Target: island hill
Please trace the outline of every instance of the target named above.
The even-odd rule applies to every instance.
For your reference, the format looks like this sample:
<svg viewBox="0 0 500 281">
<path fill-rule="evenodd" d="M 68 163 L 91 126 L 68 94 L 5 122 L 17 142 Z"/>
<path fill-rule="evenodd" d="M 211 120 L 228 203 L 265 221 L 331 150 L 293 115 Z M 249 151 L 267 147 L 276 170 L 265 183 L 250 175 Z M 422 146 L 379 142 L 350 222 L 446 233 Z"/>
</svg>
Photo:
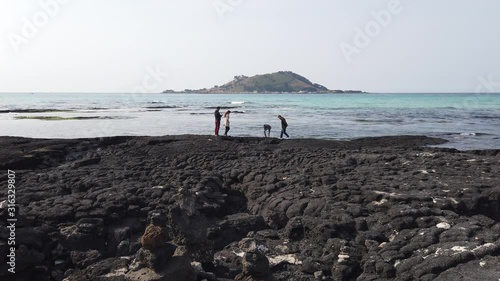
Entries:
<svg viewBox="0 0 500 281">
<path fill-rule="evenodd" d="M 312 82 L 306 78 L 290 71 L 281 71 L 275 73 L 259 75 L 248 77 L 243 75 L 235 76 L 233 80 L 223 85 L 207 89 L 207 88 L 196 90 L 187 89 L 180 92 L 169 90 L 164 91 L 163 93 L 363 93 L 362 91 L 346 90 L 330 90 L 324 86 Z"/>
</svg>

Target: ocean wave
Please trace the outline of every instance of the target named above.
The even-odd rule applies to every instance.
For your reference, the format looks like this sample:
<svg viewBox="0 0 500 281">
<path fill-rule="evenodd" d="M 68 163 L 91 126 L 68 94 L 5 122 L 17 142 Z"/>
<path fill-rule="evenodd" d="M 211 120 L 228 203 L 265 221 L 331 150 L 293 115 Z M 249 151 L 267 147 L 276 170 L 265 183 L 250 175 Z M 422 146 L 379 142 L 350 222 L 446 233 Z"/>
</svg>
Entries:
<svg viewBox="0 0 500 281">
<path fill-rule="evenodd" d="M 3 113 L 45 113 L 64 112 L 69 112 L 74 111 L 76 110 L 66 109 L 68 110 L 56 109 L 9 109 L 5 110 L 0 110 L 0 114 Z"/>
<path fill-rule="evenodd" d="M 462 133 L 459 135 L 464 136 L 492 136 L 492 134 L 484 133 L 480 133 L 481 132 L 477 133 Z"/>
<path fill-rule="evenodd" d="M 220 109 L 221 107 L 221 111 L 226 109 L 241 108 L 241 106 L 221 106 Z M 215 106 L 210 106 L 208 107 L 203 107 L 206 109 L 217 109 L 217 106 L 213 107 Z"/>
<path fill-rule="evenodd" d="M 91 112 L 102 111 L 111 110 L 111 108 L 97 107 L 80 108 L 72 107 L 74 108 L 69 108 L 70 111 L 81 112 Z"/>
<path fill-rule="evenodd" d="M 359 118 L 361 119 L 354 119 L 355 122 L 366 123 L 402 123 L 405 121 L 402 119 L 365 119 Z"/>
<path fill-rule="evenodd" d="M 463 132 L 457 133 L 459 132 L 454 132 L 452 133 L 444 133 L 441 135 L 448 136 L 461 136 L 465 137 L 470 136 L 492 136 L 492 134 L 477 132 Z"/>
<path fill-rule="evenodd" d="M 474 118 L 479 119 L 500 119 L 500 116 L 498 115 L 473 115 L 470 117 Z"/>
<path fill-rule="evenodd" d="M 180 108 L 179 106 L 149 106 L 144 108 L 148 109 L 165 109 Z"/>
<path fill-rule="evenodd" d="M 234 104 L 244 104 L 247 102 L 243 101 L 232 101 L 229 103 Z"/>
<path fill-rule="evenodd" d="M 211 111 L 210 113 L 204 112 L 193 112 L 189 114 L 192 115 L 213 115 L 213 114 Z M 235 111 L 231 110 L 231 113 L 243 114 L 247 113 L 244 111 Z"/>
</svg>

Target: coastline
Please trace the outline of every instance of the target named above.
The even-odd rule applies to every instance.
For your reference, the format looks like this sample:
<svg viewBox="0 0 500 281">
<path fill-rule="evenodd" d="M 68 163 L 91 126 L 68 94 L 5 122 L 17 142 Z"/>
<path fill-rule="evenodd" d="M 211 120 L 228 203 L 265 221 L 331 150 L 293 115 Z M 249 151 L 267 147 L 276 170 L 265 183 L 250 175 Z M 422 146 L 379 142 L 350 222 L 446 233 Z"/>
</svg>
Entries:
<svg viewBox="0 0 500 281">
<path fill-rule="evenodd" d="M 155 136 L 181 134 L 208 134 L 212 133 L 214 107 L 235 108 L 234 124 L 231 135 L 246 137 L 250 136 L 263 137 L 262 124 L 269 124 L 275 129 L 271 133 L 279 133 L 279 125 L 277 115 L 285 116 L 291 125 L 290 129 L 294 138 L 348 139 L 378 136 L 411 134 L 424 135 L 446 139 L 450 141 L 446 146 L 461 149 L 477 149 L 500 148 L 500 136 L 497 129 L 500 113 L 497 103 L 499 96 L 494 97 L 467 95 L 383 95 L 362 94 L 356 95 L 325 95 L 319 94 L 303 95 L 297 94 L 269 95 L 219 95 L 175 94 L 167 95 L 93 94 L 69 95 L 52 95 L 18 96 L 6 96 L 2 101 L 4 112 L 0 117 L 2 124 L 1 135 L 10 135 L 26 137 L 61 138 L 69 139 L 74 138 L 126 135 L 141 136 Z M 469 98 L 473 98 L 479 102 L 479 108 L 461 107 L 462 103 Z M 88 98 L 92 103 L 82 102 L 82 97 Z"/>
<path fill-rule="evenodd" d="M 16 195 L 19 211 L 17 233 L 17 280 L 45 280 L 49 275 L 55 280 L 79 281 L 112 278 L 116 280 L 137 280 L 137 273 L 160 274 L 145 262 L 140 270 L 132 266 L 145 251 L 139 240 L 150 221 L 160 224 L 168 235 L 168 244 L 177 249 L 162 263 L 167 269 L 179 262 L 176 273 L 212 280 L 245 280 L 241 265 L 249 261 L 238 253 L 247 252 L 242 245 L 249 241 L 264 245 L 263 252 L 254 254 L 267 257 L 268 268 L 259 267 L 266 280 L 309 280 L 321 275 L 327 280 L 412 280 L 416 279 L 455 280 L 460 276 L 496 281 L 500 276 L 496 266 L 500 261 L 500 150 L 459 151 L 455 149 L 428 147 L 441 144 L 446 140 L 421 136 L 400 136 L 365 138 L 348 141 L 246 137 L 219 137 L 200 135 L 179 135 L 158 137 L 114 137 L 83 139 L 31 139 L 15 137 L 0 137 L 0 167 L 17 172 Z M 7 209 L 0 209 L 1 224 L 6 221 Z M 9 276 L 4 263 L 0 267 L 0 277 Z M 0 174 L 0 184 L 7 187 L 8 177 Z M 198 262 L 202 268 L 195 272 L 192 262 Z M 4 191 L 0 196 L 0 202 L 8 197 Z"/>
</svg>

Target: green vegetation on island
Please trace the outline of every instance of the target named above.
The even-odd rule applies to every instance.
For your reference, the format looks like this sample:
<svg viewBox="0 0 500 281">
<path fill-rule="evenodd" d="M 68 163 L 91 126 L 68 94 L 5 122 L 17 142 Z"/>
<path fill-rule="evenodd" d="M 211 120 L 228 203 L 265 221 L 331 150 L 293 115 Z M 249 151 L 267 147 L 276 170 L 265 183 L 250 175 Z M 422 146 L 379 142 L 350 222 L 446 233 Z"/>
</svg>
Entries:
<svg viewBox="0 0 500 281">
<path fill-rule="evenodd" d="M 306 78 L 290 71 L 280 71 L 278 72 L 269 74 L 257 75 L 249 77 L 243 75 L 235 76 L 233 80 L 223 85 L 207 89 L 207 88 L 196 90 L 186 89 L 180 93 L 362 93 L 362 91 L 356 91 L 330 90 L 324 86 L 316 83 L 313 83 Z M 171 90 L 167 90 L 162 93 L 178 93 L 175 91 Z"/>
</svg>

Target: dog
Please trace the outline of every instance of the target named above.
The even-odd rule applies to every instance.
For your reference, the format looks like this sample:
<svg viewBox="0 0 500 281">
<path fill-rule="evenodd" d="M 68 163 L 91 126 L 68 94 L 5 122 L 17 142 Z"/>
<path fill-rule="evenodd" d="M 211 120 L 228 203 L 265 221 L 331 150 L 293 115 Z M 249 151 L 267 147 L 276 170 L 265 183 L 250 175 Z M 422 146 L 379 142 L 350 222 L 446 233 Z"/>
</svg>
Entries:
<svg viewBox="0 0 500 281">
<path fill-rule="evenodd" d="M 271 127 L 270 125 L 266 124 L 264 124 L 264 136 L 266 137 L 270 137 Z M 267 136 L 266 134 L 267 131 Z"/>
</svg>

